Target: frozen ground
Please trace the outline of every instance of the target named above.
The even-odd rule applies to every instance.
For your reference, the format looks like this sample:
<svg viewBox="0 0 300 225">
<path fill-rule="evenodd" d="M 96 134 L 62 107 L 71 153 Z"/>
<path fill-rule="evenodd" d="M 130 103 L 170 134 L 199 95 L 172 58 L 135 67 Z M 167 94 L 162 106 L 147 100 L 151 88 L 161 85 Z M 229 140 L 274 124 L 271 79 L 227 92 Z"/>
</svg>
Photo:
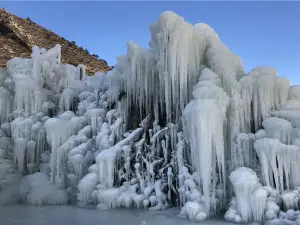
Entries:
<svg viewBox="0 0 300 225">
<path fill-rule="evenodd" d="M 0 210 L 1 225 L 79 225 L 141 225 L 144 220 L 147 225 L 190 225 L 194 224 L 209 225 L 233 225 L 233 223 L 229 223 L 221 220 L 205 221 L 201 223 L 196 223 L 175 216 L 177 212 L 176 210 L 170 210 L 155 212 L 140 210 L 130 210 L 122 209 L 105 211 L 101 211 L 93 209 L 84 209 L 68 206 L 53 206 L 37 207 L 21 205 L 14 205 L 10 206 L 1 207 Z"/>
</svg>

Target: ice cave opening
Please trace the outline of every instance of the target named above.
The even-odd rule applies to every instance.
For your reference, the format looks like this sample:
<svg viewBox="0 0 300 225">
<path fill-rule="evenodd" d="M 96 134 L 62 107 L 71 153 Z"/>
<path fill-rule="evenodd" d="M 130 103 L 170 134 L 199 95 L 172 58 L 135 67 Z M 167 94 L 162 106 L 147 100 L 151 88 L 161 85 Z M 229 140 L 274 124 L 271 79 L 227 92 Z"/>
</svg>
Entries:
<svg viewBox="0 0 300 225">
<path fill-rule="evenodd" d="M 76 204 L 80 207 L 94 206 L 100 210 L 115 208 L 142 208 L 150 210 L 162 210 L 172 207 L 181 207 L 180 216 L 199 222 L 223 213 L 226 220 L 238 223 L 254 222 L 270 224 L 300 224 L 300 176 L 297 172 L 300 168 L 300 86 L 291 86 L 287 78 L 278 76 L 277 71 L 269 67 L 258 67 L 245 74 L 241 59 L 229 50 L 211 27 L 203 23 L 192 25 L 173 12 L 163 12 L 156 23 L 150 25 L 151 37 L 148 50 L 133 42 L 127 44 L 127 54 L 117 58 L 118 62 L 113 69 L 106 74 L 98 72 L 93 76 L 86 76 L 84 64 L 76 66 L 61 64 L 61 47 L 58 45 L 48 50 L 34 46 L 30 59 L 15 58 L 9 61 L 6 68 L 0 68 L 0 205 L 19 203 L 34 205 L 53 205 Z"/>
</svg>

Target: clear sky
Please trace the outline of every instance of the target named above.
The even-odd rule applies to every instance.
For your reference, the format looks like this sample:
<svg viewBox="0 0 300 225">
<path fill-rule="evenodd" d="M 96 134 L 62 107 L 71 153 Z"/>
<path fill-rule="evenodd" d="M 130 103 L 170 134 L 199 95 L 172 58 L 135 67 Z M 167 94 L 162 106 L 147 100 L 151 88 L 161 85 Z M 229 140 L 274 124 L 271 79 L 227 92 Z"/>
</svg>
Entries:
<svg viewBox="0 0 300 225">
<path fill-rule="evenodd" d="M 231 50 L 242 58 L 246 72 L 257 66 L 271 66 L 277 69 L 280 76 L 286 76 L 295 84 L 300 84 L 300 2 L 223 2 L 143 2 L 72 2 L 0 2 L 0 6 L 21 17 L 29 17 L 37 23 L 71 41 L 74 40 L 79 45 L 98 55 L 112 65 L 116 62 L 116 56 L 126 53 L 126 42 L 134 41 L 144 47 L 148 47 L 148 42 L 150 38 L 149 25 L 157 20 L 161 12 L 170 10 L 184 17 L 186 21 L 193 24 L 203 22 L 213 27 L 223 41 Z"/>
</svg>

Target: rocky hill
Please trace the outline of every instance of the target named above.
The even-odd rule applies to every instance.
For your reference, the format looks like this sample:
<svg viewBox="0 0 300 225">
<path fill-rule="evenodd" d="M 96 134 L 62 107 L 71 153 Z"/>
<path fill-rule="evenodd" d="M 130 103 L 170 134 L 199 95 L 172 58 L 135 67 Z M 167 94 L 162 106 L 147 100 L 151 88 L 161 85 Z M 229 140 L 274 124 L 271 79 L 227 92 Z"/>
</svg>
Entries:
<svg viewBox="0 0 300 225">
<path fill-rule="evenodd" d="M 31 52 L 31 48 L 35 45 L 48 49 L 53 47 L 59 43 L 62 47 L 62 62 L 74 65 L 83 64 L 87 67 L 87 72 L 91 74 L 98 71 L 108 72 L 111 68 L 104 59 L 99 59 L 97 55 L 90 55 L 89 52 L 81 47 L 77 46 L 75 42 L 71 42 L 56 34 L 50 30 L 45 29 L 28 18 L 24 19 L 14 15 L 2 8 L 0 8 L 0 66 L 6 66 L 7 61 L 14 57 L 30 58 Z"/>
</svg>

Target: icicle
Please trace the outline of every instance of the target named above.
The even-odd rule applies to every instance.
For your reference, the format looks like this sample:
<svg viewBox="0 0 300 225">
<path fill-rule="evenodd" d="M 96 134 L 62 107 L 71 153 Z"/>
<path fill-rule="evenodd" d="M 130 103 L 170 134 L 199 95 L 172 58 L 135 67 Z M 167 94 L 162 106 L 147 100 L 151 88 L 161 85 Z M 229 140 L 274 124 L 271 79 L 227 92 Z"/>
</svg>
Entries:
<svg viewBox="0 0 300 225">
<path fill-rule="evenodd" d="M 258 188 L 252 193 L 250 199 L 251 203 L 251 207 L 253 215 L 253 220 L 260 223 L 264 221 L 264 215 L 266 203 L 267 201 L 268 193 L 265 189 L 261 188 Z"/>
<path fill-rule="evenodd" d="M 36 158 L 36 142 L 32 140 L 27 143 L 26 160 L 27 167 L 29 171 L 29 172 L 31 175 L 34 171 L 35 173 L 35 168 L 36 164 L 35 166 Z"/>
<path fill-rule="evenodd" d="M 17 166 L 20 173 L 23 173 L 24 168 L 25 164 L 25 160 L 26 144 L 26 139 L 22 138 L 16 138 L 14 141 L 14 160 L 16 164 L 17 162 Z"/>
<path fill-rule="evenodd" d="M 218 141 L 218 136 L 219 138 L 223 137 L 216 134 L 221 130 L 223 130 L 222 123 L 223 119 L 222 115 L 218 115 L 218 109 L 216 104 L 214 100 L 207 99 L 203 100 L 199 98 L 198 100 L 194 100 L 188 104 L 184 112 L 184 116 L 186 121 L 186 136 L 190 137 L 190 142 L 192 157 L 192 164 L 199 177 L 197 182 L 201 185 L 205 199 L 206 213 L 208 214 L 211 206 L 210 203 L 211 182 L 211 178 L 213 171 L 217 168 L 212 168 L 212 160 L 218 160 L 220 168 L 219 168 L 222 173 L 226 171 L 222 171 L 224 163 L 224 147 L 222 139 Z M 212 157 L 212 151 L 218 151 L 216 159 Z M 217 124 L 211 123 L 214 121 L 219 121 L 215 123 Z M 220 125 L 221 127 L 216 126 Z"/>
<path fill-rule="evenodd" d="M 260 191 L 254 193 L 254 198 L 251 202 L 252 194 L 256 189 L 261 187 L 255 172 L 248 168 L 244 167 L 240 167 L 231 173 L 229 178 L 233 185 L 234 191 L 236 198 L 236 205 L 238 212 L 241 217 L 242 221 L 245 222 L 252 221 L 253 215 L 252 209 L 256 207 L 254 215 L 256 219 L 260 219 L 263 212 L 263 208 L 261 207 L 257 208 L 257 205 L 261 200 L 261 202 L 266 201 L 266 197 L 261 199 L 257 199 L 257 194 L 260 194 Z M 262 211 L 257 211 L 261 209 Z"/>
<path fill-rule="evenodd" d="M 262 124 L 266 132 L 267 136 L 267 137 L 277 139 L 281 141 L 282 143 L 287 144 L 291 144 L 291 143 L 295 136 L 294 130 L 291 123 L 288 121 L 284 119 L 274 117 L 270 117 L 270 118 L 265 119 Z"/>
<path fill-rule="evenodd" d="M 13 103 L 13 97 L 11 92 L 3 87 L 0 87 L 0 124 L 2 124 L 6 122 L 8 122 L 8 117 L 9 115 L 12 111 L 12 105 L 13 107 L 12 101 Z"/>
<path fill-rule="evenodd" d="M 245 76 L 240 79 L 241 89 L 241 99 L 243 107 L 241 118 L 243 120 L 241 124 L 241 132 L 246 133 L 252 132 L 251 131 L 252 113 L 251 102 L 252 104 L 253 92 L 254 86 L 253 88 L 254 79 L 250 76 Z"/>
<path fill-rule="evenodd" d="M 237 136 L 237 152 L 239 160 L 240 160 L 239 163 L 241 167 L 246 166 L 244 167 L 256 168 L 256 154 L 254 149 L 253 148 L 253 144 L 255 140 L 255 138 L 254 134 L 250 133 L 251 134 L 246 134 L 242 133 Z"/>
<path fill-rule="evenodd" d="M 168 189 L 169 187 L 168 194 L 168 199 L 170 203 L 171 201 L 171 190 L 173 175 L 171 166 L 170 168 L 169 166 L 167 174 L 168 178 Z"/>
<path fill-rule="evenodd" d="M 295 86 L 291 86 L 289 90 L 288 96 L 288 100 L 295 100 L 299 102 L 300 102 L 300 85 L 293 85 Z"/>
<path fill-rule="evenodd" d="M 261 123 L 269 114 L 275 107 L 275 101 L 277 97 L 278 93 L 276 93 L 274 88 L 276 83 L 277 75 L 277 71 L 272 68 L 266 67 L 257 67 L 247 74 L 254 79 L 253 102 L 253 116 L 255 129 L 256 131 L 261 128 Z"/>
<path fill-rule="evenodd" d="M 51 174 L 51 180 L 54 181 L 57 173 L 56 169 L 57 161 L 57 150 L 60 145 L 65 141 L 66 141 L 69 136 L 69 130 L 68 121 L 63 119 L 53 118 L 46 120 L 45 126 L 47 133 L 47 139 L 49 143 L 51 146 L 51 158 L 50 162 Z"/>
<path fill-rule="evenodd" d="M 295 188 L 299 183 L 299 179 L 296 174 L 297 174 L 300 168 L 295 160 L 300 158 L 300 148 L 297 146 L 281 144 L 279 140 L 275 139 L 264 138 L 258 140 L 254 143 L 254 147 L 257 153 L 262 166 L 262 173 L 264 181 L 267 186 L 275 186 L 277 191 L 284 191 L 284 187 L 291 188 Z M 273 185 L 273 176 L 276 182 Z"/>
<path fill-rule="evenodd" d="M 276 85 L 275 86 L 277 90 L 275 92 L 275 103 L 276 109 L 279 109 L 282 105 L 286 103 L 288 99 L 288 96 L 290 88 L 290 82 L 287 78 L 283 77 L 278 77 L 276 81 Z"/>
<path fill-rule="evenodd" d="M 93 191 L 96 188 L 98 179 L 98 175 L 95 173 L 89 173 L 82 178 L 84 179 L 81 179 L 78 185 L 78 187 L 79 193 L 77 194 L 79 203 L 82 206 L 86 206 L 91 200 L 91 195 Z"/>
</svg>

